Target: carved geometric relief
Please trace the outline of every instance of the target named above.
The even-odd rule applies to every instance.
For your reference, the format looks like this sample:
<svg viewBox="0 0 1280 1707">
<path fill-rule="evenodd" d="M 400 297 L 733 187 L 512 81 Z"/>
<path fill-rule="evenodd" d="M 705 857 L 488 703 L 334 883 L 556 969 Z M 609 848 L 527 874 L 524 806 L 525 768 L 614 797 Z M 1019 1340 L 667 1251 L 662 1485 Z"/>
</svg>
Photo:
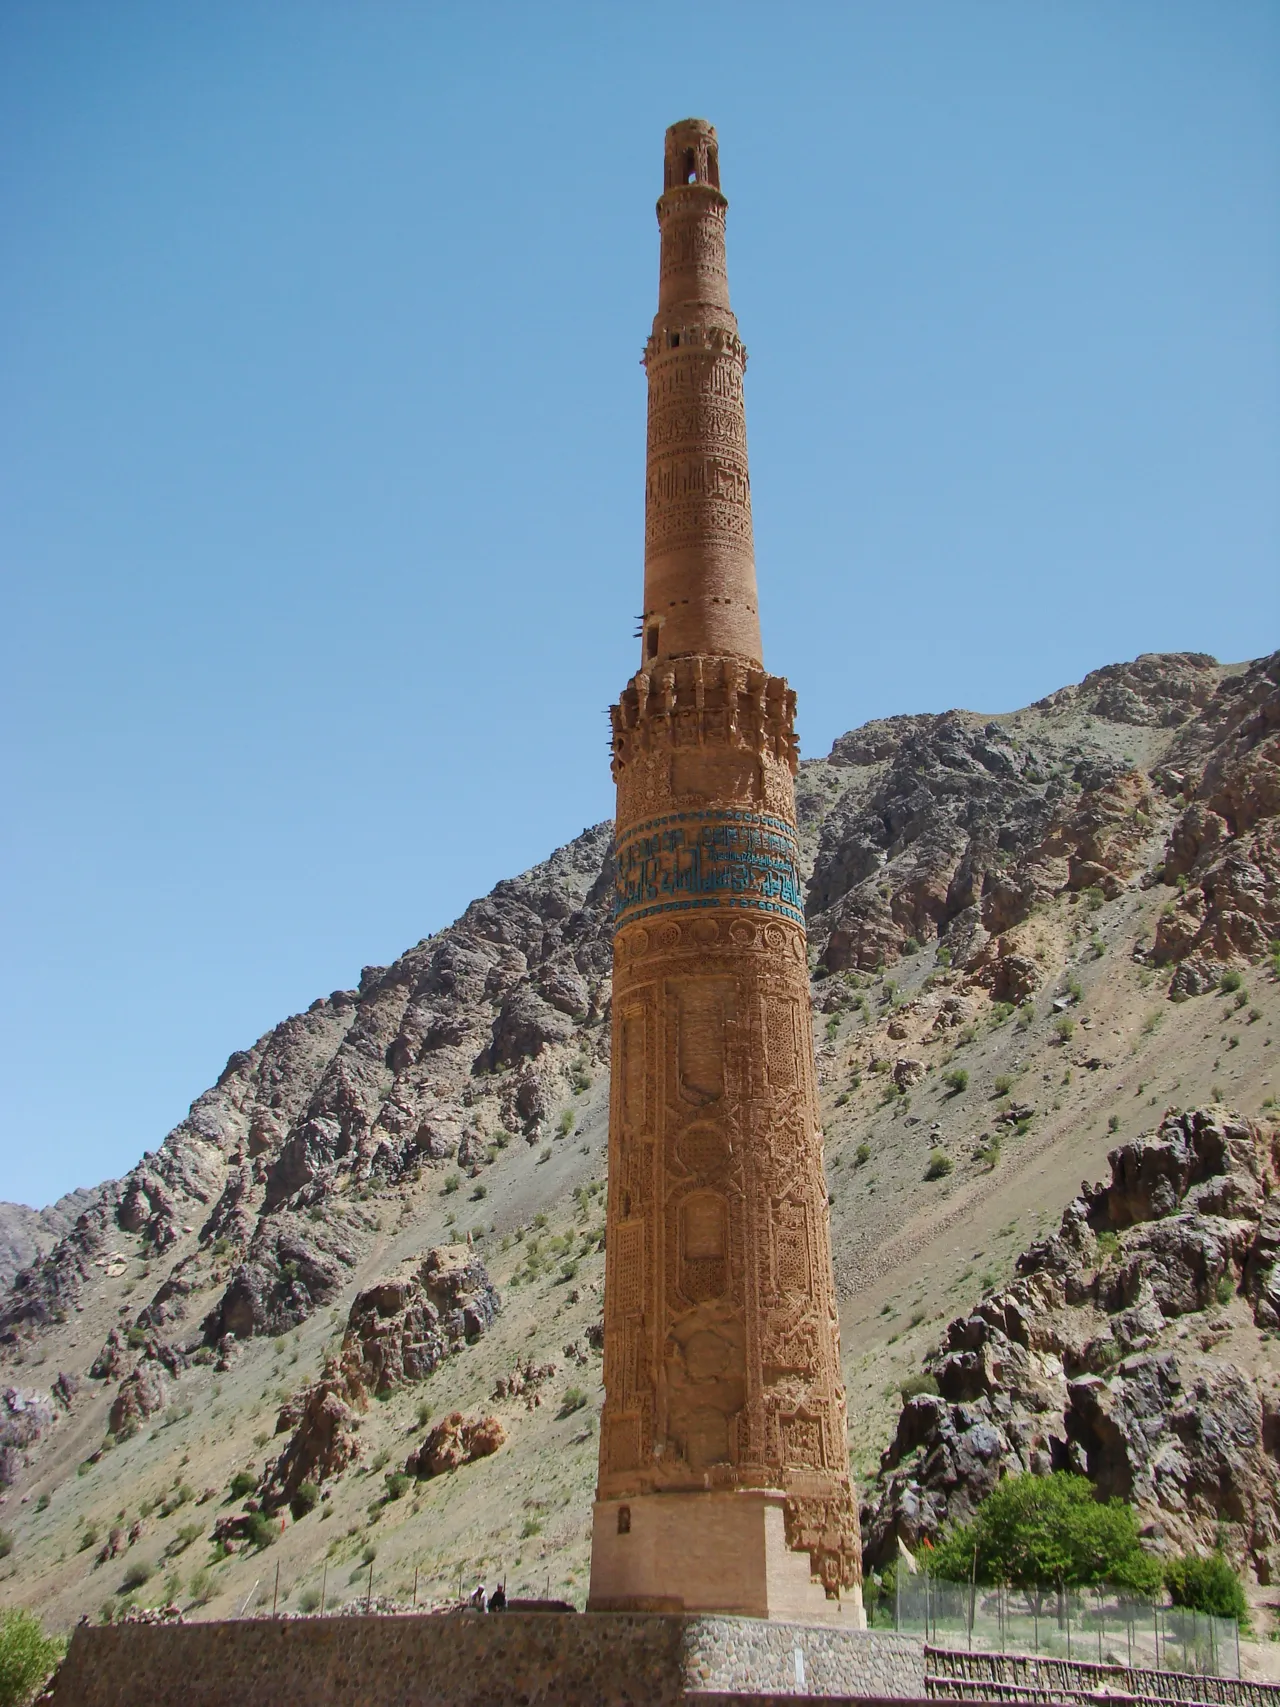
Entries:
<svg viewBox="0 0 1280 1707">
<path fill-rule="evenodd" d="M 765 1002 L 765 1027 L 769 1082 L 776 1088 L 788 1088 L 796 1083 L 797 1050 L 796 1045 L 795 1000 L 784 996 L 769 996 Z"/>
<path fill-rule="evenodd" d="M 632 1008 L 623 1013 L 621 1021 L 621 1066 L 622 1112 L 624 1128 L 633 1132 L 643 1131 L 647 1126 L 646 1090 L 648 1081 L 646 1054 L 646 1014 L 643 1008 Z"/>
<path fill-rule="evenodd" d="M 824 1462 L 821 1425 L 819 1419 L 799 1414 L 780 1418 L 780 1443 L 783 1464 L 789 1468 L 821 1468 Z"/>
<path fill-rule="evenodd" d="M 756 800 L 759 795 L 758 767 L 753 753 L 737 749 L 679 751 L 671 761 L 671 789 L 673 796 L 732 802 Z"/>
<path fill-rule="evenodd" d="M 727 1251 L 727 1204 L 719 1193 L 700 1191 L 688 1195 L 681 1206 L 681 1240 L 682 1254 L 686 1260 L 723 1259 Z"/>
<path fill-rule="evenodd" d="M 727 1021 L 734 1017 L 736 985 L 732 978 L 705 978 L 680 982 L 678 989 L 678 1060 L 679 1088 L 682 1095 L 702 1103 L 723 1097 L 725 1089 L 725 1029 Z"/>
<path fill-rule="evenodd" d="M 718 1192 L 700 1191 L 688 1195 L 681 1204 L 679 1218 L 680 1290 L 691 1303 L 703 1303 L 721 1297 L 728 1287 L 728 1205 Z"/>
<path fill-rule="evenodd" d="M 644 1221 L 632 1220 L 618 1223 L 614 1241 L 616 1248 L 611 1278 L 614 1282 L 613 1290 L 619 1313 L 625 1315 L 641 1312 L 644 1308 L 645 1286 Z"/>
<path fill-rule="evenodd" d="M 816 1323 L 806 1318 L 789 1330 L 772 1327 L 763 1335 L 762 1354 L 766 1381 L 775 1382 L 789 1375 L 799 1374 L 809 1376 L 816 1374 L 819 1363 L 819 1344 Z"/>
<path fill-rule="evenodd" d="M 701 1120 L 693 1123 L 682 1132 L 677 1141 L 676 1150 L 679 1160 L 690 1173 L 703 1179 L 709 1179 L 720 1173 L 728 1161 L 730 1154 L 728 1140 L 720 1127 Z"/>
<path fill-rule="evenodd" d="M 613 1415 L 607 1419 L 604 1443 L 604 1456 L 608 1470 L 625 1471 L 638 1469 L 640 1460 L 641 1418 L 634 1414 Z"/>
<path fill-rule="evenodd" d="M 775 1272 L 778 1289 L 784 1295 L 807 1295 L 811 1288 L 811 1271 L 806 1211 L 803 1203 L 785 1202 L 776 1207 L 774 1223 L 774 1246 Z"/>
</svg>

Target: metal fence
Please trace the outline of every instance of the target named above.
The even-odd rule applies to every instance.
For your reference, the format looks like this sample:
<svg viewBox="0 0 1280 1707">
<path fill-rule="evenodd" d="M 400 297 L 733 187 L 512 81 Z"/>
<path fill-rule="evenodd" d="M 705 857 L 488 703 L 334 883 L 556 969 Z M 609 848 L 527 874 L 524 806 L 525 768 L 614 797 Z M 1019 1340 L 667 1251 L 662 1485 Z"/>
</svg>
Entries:
<svg viewBox="0 0 1280 1707">
<path fill-rule="evenodd" d="M 899 1568 L 896 1589 L 896 1628 L 918 1634 L 934 1645 L 983 1651 L 1030 1654 L 1083 1662 L 1124 1665 L 1231 1678 L 1240 1676 L 1239 1630 L 1235 1621 L 1173 1606 L 1108 1585 L 1060 1590 L 1056 1585 L 1029 1590 L 945 1580 Z"/>
</svg>

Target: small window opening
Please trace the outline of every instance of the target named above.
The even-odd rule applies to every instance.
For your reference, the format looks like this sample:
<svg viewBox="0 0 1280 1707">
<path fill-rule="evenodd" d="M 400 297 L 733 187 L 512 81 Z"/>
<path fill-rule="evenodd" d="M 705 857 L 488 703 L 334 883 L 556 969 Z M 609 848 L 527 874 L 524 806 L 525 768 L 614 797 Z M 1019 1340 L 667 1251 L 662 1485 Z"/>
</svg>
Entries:
<svg viewBox="0 0 1280 1707">
<path fill-rule="evenodd" d="M 631 1530 L 631 1513 L 629 1505 L 622 1505 L 618 1508 L 617 1521 L 617 1534 L 629 1534 Z"/>
<path fill-rule="evenodd" d="M 680 333 L 671 334 L 670 345 L 672 349 L 678 348 L 680 344 Z"/>
<path fill-rule="evenodd" d="M 708 152 L 708 181 L 714 187 L 719 189 L 720 185 L 718 166 L 718 151 L 715 147 L 711 147 Z"/>
<path fill-rule="evenodd" d="M 648 627 L 646 634 L 646 658 L 650 660 L 657 657 L 659 642 L 659 629 L 656 624 Z"/>
<path fill-rule="evenodd" d="M 683 179 L 684 183 L 695 182 L 697 177 L 696 164 L 696 155 L 694 149 L 688 149 L 684 156 Z"/>
</svg>

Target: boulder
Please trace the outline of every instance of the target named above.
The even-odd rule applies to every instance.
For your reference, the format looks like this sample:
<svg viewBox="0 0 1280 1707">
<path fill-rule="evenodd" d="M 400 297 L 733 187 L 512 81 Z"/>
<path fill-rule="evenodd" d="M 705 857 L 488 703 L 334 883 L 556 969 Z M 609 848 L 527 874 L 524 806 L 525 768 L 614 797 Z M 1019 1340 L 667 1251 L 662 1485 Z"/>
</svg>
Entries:
<svg viewBox="0 0 1280 1707">
<path fill-rule="evenodd" d="M 426 1479 L 458 1468 L 467 1463 L 493 1454 L 505 1443 L 506 1435 L 500 1420 L 493 1416 L 468 1418 L 456 1410 L 434 1426 L 416 1451 L 406 1460 L 405 1469 L 407 1473 L 420 1479 Z"/>
</svg>

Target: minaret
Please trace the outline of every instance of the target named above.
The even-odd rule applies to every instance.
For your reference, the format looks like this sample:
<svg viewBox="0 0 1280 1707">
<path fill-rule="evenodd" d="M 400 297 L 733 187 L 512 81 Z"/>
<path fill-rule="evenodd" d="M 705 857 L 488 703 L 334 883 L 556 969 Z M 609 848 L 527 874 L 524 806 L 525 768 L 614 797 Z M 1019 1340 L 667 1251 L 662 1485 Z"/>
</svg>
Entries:
<svg viewBox="0 0 1280 1707">
<path fill-rule="evenodd" d="M 593 1609 L 708 1610 L 862 1623 L 860 1545 L 848 1460 L 794 805 L 794 693 L 763 668 L 755 579 L 743 391 L 746 356 L 729 303 L 717 140 L 710 124 L 687 119 L 666 131 L 659 303 L 645 355 L 649 392 L 642 664 L 612 709 L 617 862 L 605 1312 L 605 1385 L 589 1603 Z"/>
</svg>

